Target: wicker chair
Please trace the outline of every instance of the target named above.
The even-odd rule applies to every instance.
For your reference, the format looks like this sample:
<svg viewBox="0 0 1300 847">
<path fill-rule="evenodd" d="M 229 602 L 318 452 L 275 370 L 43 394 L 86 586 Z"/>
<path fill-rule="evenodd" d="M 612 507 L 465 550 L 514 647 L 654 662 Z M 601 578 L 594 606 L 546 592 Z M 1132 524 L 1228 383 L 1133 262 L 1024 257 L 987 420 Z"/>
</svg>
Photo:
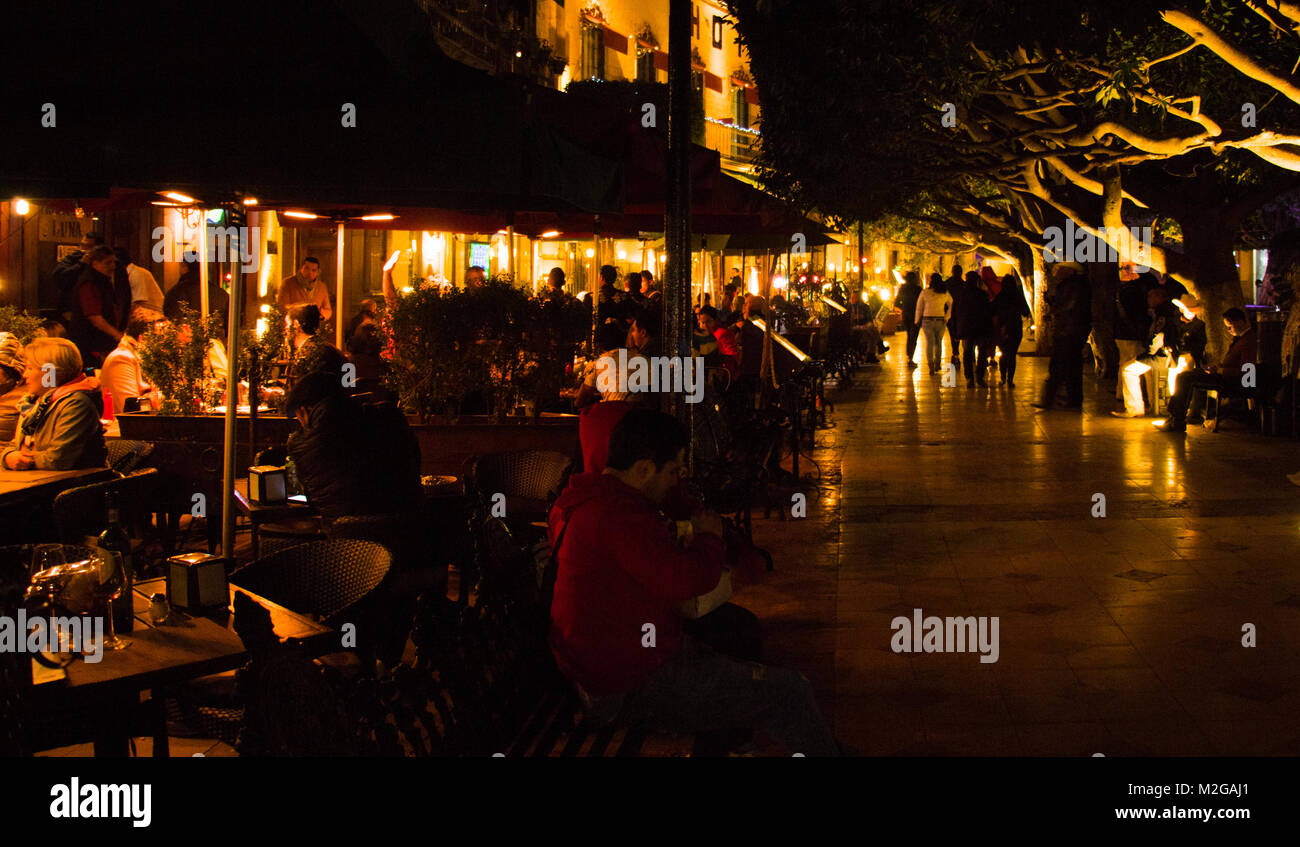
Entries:
<svg viewBox="0 0 1300 847">
<path fill-rule="evenodd" d="M 53 514 L 55 529 L 60 540 L 66 543 L 80 543 L 87 535 L 97 535 L 106 525 L 106 495 L 111 492 L 117 494 L 123 524 L 127 526 L 140 525 L 148 515 L 158 482 L 158 469 L 149 468 L 133 472 L 121 478 L 94 483 L 62 491 L 53 501 Z"/>
<path fill-rule="evenodd" d="M 148 442 L 122 439 L 108 439 L 107 444 L 107 464 L 113 470 L 123 475 L 128 474 L 137 469 L 150 455 L 154 449 L 154 445 Z"/>
<path fill-rule="evenodd" d="M 366 541 L 339 539 L 309 542 L 285 549 L 255 561 L 231 575 L 230 582 L 298 613 L 317 616 L 328 625 L 335 625 L 380 585 L 388 574 L 392 564 L 390 551 L 381 545 Z"/>
<path fill-rule="evenodd" d="M 533 450 L 504 452 L 485 455 L 472 460 L 468 478 L 470 489 L 482 505 L 490 506 L 492 496 L 498 493 L 505 495 L 508 513 L 515 511 L 511 506 L 517 505 L 544 518 L 550 504 L 562 489 L 572 469 L 572 457 L 559 452 Z"/>
</svg>

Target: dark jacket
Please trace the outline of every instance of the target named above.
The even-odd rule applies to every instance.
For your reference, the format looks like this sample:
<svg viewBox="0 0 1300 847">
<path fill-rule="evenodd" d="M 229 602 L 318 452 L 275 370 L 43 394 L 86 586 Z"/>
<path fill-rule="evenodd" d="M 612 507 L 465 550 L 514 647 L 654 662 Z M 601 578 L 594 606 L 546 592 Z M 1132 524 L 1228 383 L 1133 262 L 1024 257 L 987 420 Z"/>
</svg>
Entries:
<svg viewBox="0 0 1300 847">
<path fill-rule="evenodd" d="M 1000 345 L 1009 346 L 1019 341 L 1023 335 L 1023 318 L 1029 317 L 1031 313 L 1020 282 L 1009 284 L 1003 284 L 1000 290 L 991 303 L 992 318 L 995 342 Z"/>
<path fill-rule="evenodd" d="M 187 303 L 190 309 L 197 313 L 200 309 L 201 303 L 200 279 L 196 274 L 181 280 L 167 292 L 164 298 L 163 310 L 166 317 L 173 322 L 179 321 L 182 303 Z M 208 288 L 210 313 L 228 314 L 229 304 L 229 296 L 225 290 L 209 279 Z"/>
<path fill-rule="evenodd" d="M 75 250 L 65 256 L 55 267 L 51 274 L 51 279 L 58 297 L 58 310 L 61 315 L 71 316 L 75 310 L 75 300 L 74 293 L 82 272 L 89 264 L 83 264 L 81 260 L 85 254 L 82 250 Z"/>
<path fill-rule="evenodd" d="M 115 293 L 113 280 L 97 271 L 91 265 L 85 265 L 79 278 L 73 296 L 73 316 L 69 332 L 70 339 L 78 346 L 85 364 L 98 366 L 103 357 L 117 346 L 118 340 L 91 324 L 89 317 L 98 314 L 111 326 L 121 329 L 123 312 L 131 305 L 119 303 Z M 92 354 L 99 354 L 98 358 Z"/>
<path fill-rule="evenodd" d="M 915 318 L 916 306 L 922 291 L 920 284 L 911 284 L 905 282 L 900 288 L 895 300 L 894 306 L 902 310 L 902 322 L 904 326 L 910 327 L 916 325 Z"/>
<path fill-rule="evenodd" d="M 1119 340 L 1144 341 L 1148 339 L 1151 320 L 1147 305 L 1147 296 L 1150 286 L 1141 277 L 1121 284 L 1116 297 L 1116 315 L 1114 327 L 1114 339 Z"/>
<path fill-rule="evenodd" d="M 1075 272 L 1058 280 L 1050 293 L 1045 298 L 1051 308 L 1054 333 L 1065 337 L 1085 339 L 1091 330 L 1091 288 L 1090 283 L 1084 274 Z"/>
<path fill-rule="evenodd" d="M 1219 373 L 1229 377 L 1240 377 L 1244 364 L 1257 364 L 1258 334 L 1253 326 L 1244 334 L 1234 338 L 1219 367 Z"/>
<path fill-rule="evenodd" d="M 987 293 L 982 287 L 968 284 L 963 281 L 960 295 L 954 294 L 950 328 L 955 339 L 962 340 L 981 340 L 990 336 L 993 330 L 992 315 L 992 306 Z"/>
<path fill-rule="evenodd" d="M 326 517 L 374 514 L 395 514 L 411 510 L 418 504 L 420 495 L 420 452 L 415 437 L 400 412 L 388 404 L 362 407 L 349 397 L 340 396 L 320 402 L 311 408 L 308 428 L 294 433 L 288 441 L 288 452 L 295 465 L 296 473 L 310 504 Z"/>
<path fill-rule="evenodd" d="M 1204 367 L 1206 363 L 1207 331 L 1204 323 L 1199 317 L 1184 323 L 1180 344 L 1180 352 L 1188 353 L 1193 357 L 1196 367 Z"/>
<path fill-rule="evenodd" d="M 1153 318 L 1146 341 L 1148 346 L 1153 343 L 1156 335 L 1164 333 L 1164 347 L 1175 352 L 1181 351 L 1184 326 L 1181 314 L 1177 307 L 1170 302 L 1165 302 L 1156 307 L 1151 313 Z"/>
<path fill-rule="evenodd" d="M 586 473 L 575 476 L 549 513 L 549 535 L 558 563 L 551 610 L 550 646 L 561 671 L 593 696 L 619 695 L 638 688 L 661 665 L 680 652 L 682 631 L 679 607 L 682 602 L 713 590 L 721 576 L 725 553 L 722 538 L 708 534 L 695 535 L 686 549 L 679 547 L 671 524 L 642 493 L 608 474 Z M 646 624 L 654 625 L 654 646 L 646 646 Z"/>
</svg>

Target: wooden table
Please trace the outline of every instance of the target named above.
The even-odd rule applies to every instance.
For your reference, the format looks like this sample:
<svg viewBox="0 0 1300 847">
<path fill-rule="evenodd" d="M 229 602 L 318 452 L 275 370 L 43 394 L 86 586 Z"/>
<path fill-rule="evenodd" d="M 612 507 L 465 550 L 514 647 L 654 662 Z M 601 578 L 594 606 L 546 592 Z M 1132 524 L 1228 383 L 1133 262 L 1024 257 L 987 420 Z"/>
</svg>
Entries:
<svg viewBox="0 0 1300 847">
<path fill-rule="evenodd" d="M 60 471 L 48 470 L 33 470 L 17 471 L 6 469 L 0 469 L 0 507 L 18 499 L 48 496 L 51 500 L 53 495 L 65 489 L 81 484 L 86 484 L 109 478 L 113 473 L 106 467 Z"/>
<path fill-rule="evenodd" d="M 249 480 L 246 476 L 235 480 L 234 500 L 237 510 L 249 518 L 251 529 L 252 555 L 254 560 L 260 559 L 260 539 L 261 527 L 265 524 L 282 522 L 303 524 L 302 540 L 307 540 L 323 532 L 315 509 L 308 504 L 290 501 L 273 504 L 263 504 L 250 500 L 248 495 Z M 313 531 L 309 525 L 313 519 L 315 524 Z"/>
<path fill-rule="evenodd" d="M 22 543 L 37 538 L 52 538 L 55 532 L 52 508 L 53 498 L 66 489 L 112 478 L 113 472 L 106 467 L 63 471 L 41 470 L 16 471 L 5 469 L 0 471 L 0 544 Z"/>
<path fill-rule="evenodd" d="M 176 610 L 165 625 L 155 627 L 148 620 L 149 594 L 165 590 L 165 580 L 157 579 L 137 583 L 133 592 L 135 631 L 118 636 L 132 643 L 123 651 L 105 651 L 100 662 L 92 664 L 79 659 L 60 672 L 33 663 L 32 707 L 37 711 L 97 710 L 96 716 L 103 732 L 95 743 L 95 755 L 125 755 L 130 734 L 129 715 L 140 704 L 140 693 L 239 668 L 248 660 L 247 652 L 233 629 L 233 613 L 227 609 L 193 616 Z M 232 584 L 230 588 L 232 608 L 235 594 L 244 593 L 270 611 L 274 632 L 282 639 L 298 639 L 311 654 L 323 654 L 339 648 L 338 636 L 330 628 Z M 165 721 L 159 704 L 156 719 L 161 723 L 155 734 L 155 755 L 166 755 Z"/>
</svg>

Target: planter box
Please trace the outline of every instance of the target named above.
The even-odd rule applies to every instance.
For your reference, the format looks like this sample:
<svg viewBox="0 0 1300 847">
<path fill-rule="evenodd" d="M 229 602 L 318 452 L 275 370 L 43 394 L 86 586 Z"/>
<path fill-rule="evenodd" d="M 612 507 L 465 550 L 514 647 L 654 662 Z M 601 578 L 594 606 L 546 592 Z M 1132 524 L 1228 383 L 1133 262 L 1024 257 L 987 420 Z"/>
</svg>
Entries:
<svg viewBox="0 0 1300 847">
<path fill-rule="evenodd" d="M 552 450 L 570 455 L 579 463 L 581 458 L 577 415 L 545 415 L 537 419 L 511 419 L 501 422 L 494 416 L 462 416 L 454 423 L 411 424 L 421 450 L 423 474 L 462 475 L 470 456 L 514 450 Z M 190 462 L 211 473 L 219 473 L 224 437 L 224 415 L 170 416 L 124 413 L 118 416 L 121 438 L 153 442 L 170 458 L 183 452 Z M 282 416 L 258 416 L 257 431 L 259 447 L 285 443 L 297 426 L 297 422 Z M 248 417 L 237 417 L 236 465 L 241 471 L 251 464 L 248 446 Z"/>
</svg>

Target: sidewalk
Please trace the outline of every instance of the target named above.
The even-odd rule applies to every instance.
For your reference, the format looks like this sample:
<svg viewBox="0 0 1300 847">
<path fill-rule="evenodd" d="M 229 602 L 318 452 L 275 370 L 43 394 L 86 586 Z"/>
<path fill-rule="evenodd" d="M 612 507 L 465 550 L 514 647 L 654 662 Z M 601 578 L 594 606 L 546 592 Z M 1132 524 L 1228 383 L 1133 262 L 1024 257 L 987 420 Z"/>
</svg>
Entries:
<svg viewBox="0 0 1300 847">
<path fill-rule="evenodd" d="M 883 366 L 860 371 L 853 389 L 832 396 L 837 405 L 813 455 L 823 481 L 803 520 L 756 520 L 755 539 L 772 550 L 777 569 L 766 584 L 736 598 L 764 620 L 770 662 L 803 670 L 840 739 L 871 755 L 1300 755 L 1300 491 L 1285 475 L 1300 468 L 1300 442 L 1239 432 L 1214 434 L 1193 427 L 1185 439 L 1159 433 L 1145 420 L 1112 418 L 1110 394 L 1086 375 L 1084 414 L 1038 413 L 1029 406 L 1046 375 L 1047 359 L 1022 358 L 1015 388 L 945 388 L 922 368 L 908 372 L 896 343 Z M 999 661 L 982 664 L 977 653 L 894 653 L 890 621 L 920 608 L 925 616 L 998 616 Z M 1242 647 L 1243 624 L 1255 624 L 1257 647 Z M 1106 517 L 1092 517 L 1096 494 L 1105 495 Z"/>
</svg>

